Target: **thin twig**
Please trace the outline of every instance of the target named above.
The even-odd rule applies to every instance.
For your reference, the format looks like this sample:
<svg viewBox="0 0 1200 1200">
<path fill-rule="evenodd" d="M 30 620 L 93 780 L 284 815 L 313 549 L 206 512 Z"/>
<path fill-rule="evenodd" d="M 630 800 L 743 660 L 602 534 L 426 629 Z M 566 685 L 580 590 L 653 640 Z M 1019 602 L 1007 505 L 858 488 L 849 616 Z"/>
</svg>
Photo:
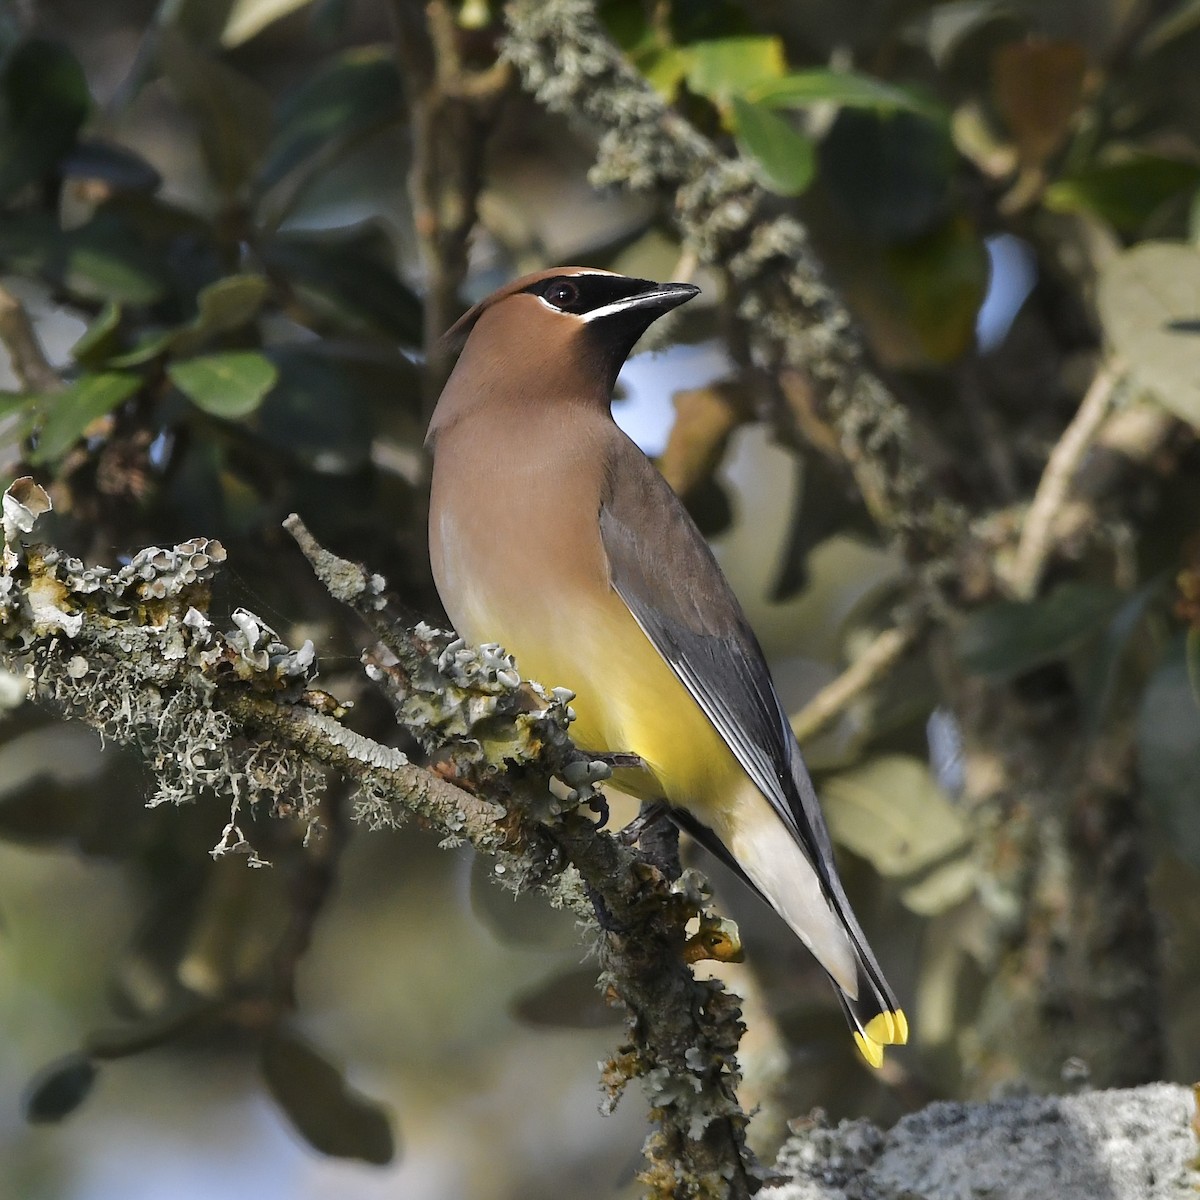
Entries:
<svg viewBox="0 0 1200 1200">
<path fill-rule="evenodd" d="M 917 623 L 892 627 L 880 633 L 861 656 L 839 676 L 815 695 L 792 719 L 791 724 L 796 737 L 802 743 L 810 739 L 827 726 L 858 696 L 889 672 L 916 639 L 921 627 Z"/>
<path fill-rule="evenodd" d="M 1053 527 L 1085 454 L 1095 438 L 1108 411 L 1114 388 L 1123 376 L 1124 364 L 1113 358 L 1106 362 L 1095 375 L 1074 417 L 1051 452 L 1024 522 L 1018 546 L 1007 574 L 1008 588 L 1016 598 L 1026 600 L 1035 595 L 1054 542 Z"/>
<path fill-rule="evenodd" d="M 13 372 L 24 389 L 37 392 L 50 392 L 62 389 L 62 381 L 45 356 L 24 306 L 11 292 L 0 285 L 0 342 L 9 353 Z"/>
<path fill-rule="evenodd" d="M 415 226 L 422 242 L 427 274 L 424 310 L 426 362 L 424 400 L 428 416 L 449 372 L 451 358 L 439 339 L 460 313 L 460 293 L 468 271 L 468 240 L 476 223 L 478 199 L 483 187 L 486 144 L 503 108 L 500 102 L 514 75 L 505 61 L 477 70 L 465 65 L 459 50 L 460 31 L 445 0 L 432 0 L 422 8 L 411 0 L 391 0 L 398 54 L 411 110 L 414 142 L 411 187 Z"/>
</svg>

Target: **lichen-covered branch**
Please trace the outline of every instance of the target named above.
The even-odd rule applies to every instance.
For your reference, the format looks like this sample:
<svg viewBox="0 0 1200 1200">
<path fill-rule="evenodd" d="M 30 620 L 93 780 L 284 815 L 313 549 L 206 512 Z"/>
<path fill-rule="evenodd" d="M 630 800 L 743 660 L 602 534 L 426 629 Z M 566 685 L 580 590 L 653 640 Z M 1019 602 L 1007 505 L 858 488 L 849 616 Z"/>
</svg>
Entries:
<svg viewBox="0 0 1200 1200">
<path fill-rule="evenodd" d="M 380 643 L 365 656 L 404 727 L 437 758 L 433 769 L 412 764 L 400 751 L 349 729 L 338 700 L 314 686 L 317 664 L 312 643 L 291 650 L 258 616 L 239 608 L 224 631 L 208 616 L 210 581 L 226 557 L 220 543 L 200 538 L 170 549 L 147 548 L 118 571 L 89 566 L 35 540 L 39 518 L 51 508 L 48 494 L 26 477 L 4 493 L 0 577 L 0 662 L 28 673 L 32 698 L 98 729 L 107 739 L 138 748 L 155 774 L 155 803 L 227 796 L 230 813 L 214 853 L 240 852 L 262 864 L 245 831 L 250 811 L 300 822 L 309 838 L 319 835 L 328 773 L 333 769 L 356 788 L 355 816 L 371 824 L 391 824 L 415 814 L 453 844 L 465 839 L 500 860 L 497 877 L 517 889 L 533 888 L 597 926 L 601 983 L 628 1012 L 627 1039 L 605 1066 L 603 1084 L 611 1104 L 631 1080 L 642 1081 L 656 1125 L 646 1143 L 648 1196 L 680 1199 L 752 1195 L 761 1181 L 744 1136 L 748 1118 L 738 1103 L 736 1050 L 742 1029 L 737 1001 L 716 982 L 695 980 L 689 967 L 708 947 L 699 934 L 688 937 L 688 921 L 707 918 L 708 893 L 699 876 L 597 829 L 584 804 L 603 804 L 593 787 L 611 768 L 579 752 L 568 738 L 571 693 L 523 681 L 500 647 L 469 648 L 452 635 L 421 626 L 411 632 L 387 619 L 384 580 L 321 549 L 294 517 L 288 524 L 329 590 L 367 616 Z M 294 958 L 303 951 L 330 867 L 318 861 L 295 880 L 306 891 L 275 957 L 272 1003 L 289 1007 Z"/>
</svg>

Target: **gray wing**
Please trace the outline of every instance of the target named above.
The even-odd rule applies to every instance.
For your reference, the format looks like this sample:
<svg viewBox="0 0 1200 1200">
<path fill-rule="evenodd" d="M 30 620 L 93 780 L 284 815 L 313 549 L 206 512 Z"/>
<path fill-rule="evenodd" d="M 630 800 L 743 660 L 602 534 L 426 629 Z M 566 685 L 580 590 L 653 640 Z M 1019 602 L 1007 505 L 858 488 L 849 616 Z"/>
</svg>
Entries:
<svg viewBox="0 0 1200 1200">
<path fill-rule="evenodd" d="M 838 876 L 828 831 L 797 743 L 770 676 L 763 653 L 709 547 L 662 476 L 622 434 L 614 440 L 600 512 L 600 527 L 612 585 L 649 639 L 695 699 L 807 857 L 858 953 L 858 996 L 853 998 L 838 986 L 837 991 L 852 1026 L 864 1031 L 877 1013 L 895 1013 L 900 1009 L 868 944 Z M 717 835 L 686 810 L 674 810 L 675 821 L 755 887 Z"/>
<path fill-rule="evenodd" d="M 601 534 L 613 586 L 659 653 L 670 665 L 805 852 L 828 889 L 840 898 L 829 836 L 797 744 L 757 640 L 706 542 L 669 486 L 635 446 L 622 435 L 614 442 L 600 514 Z"/>
</svg>

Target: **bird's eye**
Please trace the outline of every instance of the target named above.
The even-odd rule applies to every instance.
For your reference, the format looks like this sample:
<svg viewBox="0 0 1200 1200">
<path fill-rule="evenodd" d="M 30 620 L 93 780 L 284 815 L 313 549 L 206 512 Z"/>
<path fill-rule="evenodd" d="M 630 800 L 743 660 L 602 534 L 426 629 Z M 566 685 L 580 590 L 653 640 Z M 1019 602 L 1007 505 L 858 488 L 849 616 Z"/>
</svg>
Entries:
<svg viewBox="0 0 1200 1200">
<path fill-rule="evenodd" d="M 545 295 L 548 302 L 557 308 L 565 309 L 578 302 L 580 294 L 579 289 L 574 283 L 566 280 L 559 280 L 550 286 Z"/>
</svg>

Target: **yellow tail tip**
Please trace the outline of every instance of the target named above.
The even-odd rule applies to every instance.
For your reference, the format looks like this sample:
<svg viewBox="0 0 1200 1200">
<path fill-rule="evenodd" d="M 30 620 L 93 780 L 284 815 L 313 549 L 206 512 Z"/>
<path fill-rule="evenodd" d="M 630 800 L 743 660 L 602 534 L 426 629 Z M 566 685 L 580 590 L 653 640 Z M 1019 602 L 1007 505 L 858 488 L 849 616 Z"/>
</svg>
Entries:
<svg viewBox="0 0 1200 1200">
<path fill-rule="evenodd" d="M 860 1032 L 856 1031 L 852 1034 L 861 1054 L 872 1067 L 877 1068 L 881 1067 L 884 1059 L 882 1046 L 876 1042 L 870 1041 Z"/>
<path fill-rule="evenodd" d="M 905 1044 L 908 1040 L 909 1032 L 907 1018 L 901 1009 L 894 1012 L 881 1012 L 869 1020 L 862 1032 L 855 1031 L 853 1036 L 861 1054 L 872 1067 L 879 1068 L 884 1060 L 884 1045 Z"/>
</svg>

